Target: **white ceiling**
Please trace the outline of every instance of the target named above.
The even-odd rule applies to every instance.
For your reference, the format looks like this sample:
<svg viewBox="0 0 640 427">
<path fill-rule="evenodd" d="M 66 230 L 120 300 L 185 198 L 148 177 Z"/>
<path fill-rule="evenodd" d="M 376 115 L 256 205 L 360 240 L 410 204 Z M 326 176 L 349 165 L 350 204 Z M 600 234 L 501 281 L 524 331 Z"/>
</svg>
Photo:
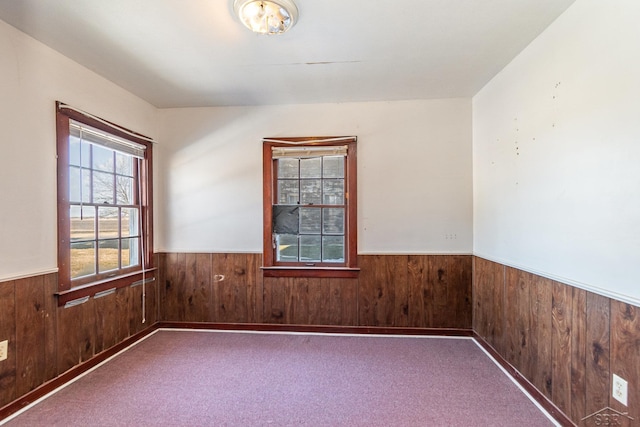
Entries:
<svg viewBox="0 0 640 427">
<path fill-rule="evenodd" d="M 232 0 L 0 0 L 0 18 L 65 55 L 160 108 L 176 107 L 282 104 L 446 98 L 472 96 L 566 9 L 575 0 L 297 0 L 300 16 L 297 25 L 282 36 L 262 36 L 251 33 L 232 14 Z"/>
</svg>

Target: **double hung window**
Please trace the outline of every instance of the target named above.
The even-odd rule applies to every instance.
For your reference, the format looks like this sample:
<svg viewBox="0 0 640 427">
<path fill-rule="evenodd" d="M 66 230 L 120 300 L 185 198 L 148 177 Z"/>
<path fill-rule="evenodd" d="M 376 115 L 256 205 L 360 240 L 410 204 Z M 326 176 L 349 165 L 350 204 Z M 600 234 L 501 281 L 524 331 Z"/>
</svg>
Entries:
<svg viewBox="0 0 640 427">
<path fill-rule="evenodd" d="M 296 275 L 304 271 L 327 275 L 331 271 L 341 271 L 342 276 L 347 270 L 356 268 L 356 179 L 355 175 L 356 141 L 354 137 L 333 138 L 264 140 L 265 172 L 264 182 L 265 194 L 265 234 L 264 263 L 268 271 L 288 272 L 291 276 L 292 269 L 297 271 Z"/>
<path fill-rule="evenodd" d="M 151 145 L 148 139 L 96 118 L 91 117 L 63 105 L 58 105 L 58 188 L 59 268 L 60 290 L 63 291 L 98 282 L 102 283 L 141 271 L 149 267 L 151 262 L 150 206 L 150 165 Z"/>
</svg>

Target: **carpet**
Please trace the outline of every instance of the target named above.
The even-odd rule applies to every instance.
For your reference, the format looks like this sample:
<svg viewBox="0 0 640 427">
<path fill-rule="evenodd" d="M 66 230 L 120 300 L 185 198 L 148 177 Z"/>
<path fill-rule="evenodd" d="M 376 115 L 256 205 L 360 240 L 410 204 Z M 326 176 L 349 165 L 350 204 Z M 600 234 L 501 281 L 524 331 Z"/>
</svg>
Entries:
<svg viewBox="0 0 640 427">
<path fill-rule="evenodd" d="M 168 330 L 160 330 L 30 408 L 7 421 L 6 426 L 359 426 L 549 426 L 555 425 L 471 339 L 464 338 L 331 335 Z"/>
</svg>

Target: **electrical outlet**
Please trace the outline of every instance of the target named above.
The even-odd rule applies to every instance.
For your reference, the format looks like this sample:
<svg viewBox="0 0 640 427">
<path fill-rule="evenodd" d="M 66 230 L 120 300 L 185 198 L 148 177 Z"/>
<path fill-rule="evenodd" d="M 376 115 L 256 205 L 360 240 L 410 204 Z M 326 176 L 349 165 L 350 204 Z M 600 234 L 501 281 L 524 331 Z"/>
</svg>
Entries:
<svg viewBox="0 0 640 427">
<path fill-rule="evenodd" d="M 615 399 L 627 407 L 627 395 L 628 385 L 627 381 L 623 379 L 615 374 L 613 374 L 612 387 L 612 395 L 614 399 Z"/>
<path fill-rule="evenodd" d="M 8 356 L 8 340 L 5 340 L 0 342 L 0 361 L 6 360 Z"/>
</svg>

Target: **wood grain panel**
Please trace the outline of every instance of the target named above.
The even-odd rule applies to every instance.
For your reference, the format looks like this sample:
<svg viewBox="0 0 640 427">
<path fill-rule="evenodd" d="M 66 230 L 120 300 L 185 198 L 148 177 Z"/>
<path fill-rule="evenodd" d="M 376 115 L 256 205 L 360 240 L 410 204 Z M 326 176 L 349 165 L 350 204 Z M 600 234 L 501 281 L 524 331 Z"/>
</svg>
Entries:
<svg viewBox="0 0 640 427">
<path fill-rule="evenodd" d="M 184 266 L 179 270 L 182 274 L 180 277 L 180 281 L 179 285 L 182 292 L 182 299 L 178 300 L 184 309 L 183 321 L 203 321 L 198 316 L 201 312 L 203 306 L 206 306 L 207 301 L 203 301 L 200 293 L 198 290 L 198 284 L 196 278 L 197 265 L 196 263 L 197 255 L 194 253 L 186 253 L 184 256 Z"/>
<path fill-rule="evenodd" d="M 80 326 L 83 320 L 83 308 L 81 305 L 67 308 L 61 307 L 58 313 L 58 328 L 57 332 L 58 340 L 57 351 L 58 375 L 66 371 L 82 361 L 82 358 L 79 350 L 80 346 Z"/>
<path fill-rule="evenodd" d="M 57 375 L 57 317 L 58 309 L 57 298 L 53 296 L 58 289 L 58 273 L 44 275 L 45 309 L 45 376 L 44 380 L 47 381 L 53 378 Z"/>
<path fill-rule="evenodd" d="M 171 253 L 167 255 L 166 264 L 166 280 L 165 284 L 166 302 L 166 316 L 167 320 L 185 321 L 186 315 L 185 281 L 186 271 L 186 253 Z"/>
<path fill-rule="evenodd" d="M 263 278 L 264 288 L 264 306 L 263 323 L 284 323 L 285 304 L 284 299 L 285 294 L 284 289 L 286 285 L 285 278 Z"/>
<path fill-rule="evenodd" d="M 619 376 L 628 382 L 628 406 L 626 407 L 613 398 L 610 402 L 610 407 L 621 412 L 627 412 L 636 422 L 635 426 L 640 424 L 640 308 L 623 302 L 611 300 L 611 373 Z M 626 420 L 625 424 L 632 425 L 630 421 Z"/>
<path fill-rule="evenodd" d="M 572 355 L 571 378 L 571 412 L 567 414 L 576 424 L 581 425 L 586 424 L 580 420 L 589 415 L 586 408 L 586 378 L 587 330 L 586 332 L 587 309 L 586 296 L 587 292 L 577 288 L 573 288 L 572 291 L 573 296 L 571 316 L 572 317 L 571 346 Z"/>
<path fill-rule="evenodd" d="M 129 336 L 129 321 L 128 321 L 130 302 L 130 293 L 127 288 L 117 288 L 115 295 L 115 307 L 114 312 L 116 317 L 115 326 L 117 343 L 125 339 Z"/>
<path fill-rule="evenodd" d="M 551 365 L 552 359 L 552 351 L 551 347 L 552 339 L 552 295 L 553 281 L 543 278 L 539 276 L 531 275 L 530 298 L 530 360 L 531 377 L 529 378 L 533 385 L 548 398 L 551 399 L 552 383 L 552 370 Z"/>
<path fill-rule="evenodd" d="M 8 281 L 6 282 L 0 282 L 0 314 L 2 321 L 0 324 L 0 340 L 8 339 L 8 359 L 0 363 L 0 407 L 12 401 L 17 397 L 16 390 L 16 328 L 15 285 L 14 281 Z"/>
<path fill-rule="evenodd" d="M 79 330 L 79 351 L 80 357 L 79 361 L 82 362 L 89 360 L 96 354 L 95 348 L 97 324 L 95 304 L 95 300 L 91 298 L 85 303 L 80 305 L 81 311 L 81 322 L 74 326 Z M 126 290 L 127 288 L 122 288 Z"/>
<path fill-rule="evenodd" d="M 256 323 L 262 320 L 263 306 L 263 297 L 264 293 L 262 281 L 262 272 L 261 268 L 262 264 L 262 254 L 251 253 L 253 254 L 245 254 L 246 259 L 247 271 L 246 283 L 247 289 L 247 301 L 248 305 L 247 312 L 247 321 L 250 323 Z"/>
<path fill-rule="evenodd" d="M 509 267 L 505 270 L 506 289 L 505 300 L 509 302 L 509 308 L 506 313 L 505 319 L 506 329 L 506 360 L 522 373 L 525 377 L 531 381 L 536 367 L 531 363 L 530 346 L 530 299 L 529 297 L 533 274 Z"/>
<path fill-rule="evenodd" d="M 127 318 L 123 319 L 125 322 L 128 318 L 128 336 L 133 335 L 145 328 L 146 326 L 142 321 L 142 306 L 143 302 L 142 291 L 142 285 L 135 286 L 130 286 L 126 289 L 129 295 L 129 301 Z"/>
<path fill-rule="evenodd" d="M 251 262 L 251 258 L 244 254 L 213 254 L 212 279 L 215 319 L 220 322 L 243 323 L 248 321 L 251 302 L 248 297 L 251 291 L 247 284 L 255 281 L 255 278 L 251 277 L 255 271 L 255 265 Z"/>
<path fill-rule="evenodd" d="M 332 280 L 331 284 L 332 288 L 335 287 L 340 289 L 340 295 L 341 301 L 340 305 L 341 309 L 341 320 L 340 325 L 353 326 L 358 325 L 358 279 L 346 279 L 338 279 Z"/>
<path fill-rule="evenodd" d="M 433 321 L 433 287 L 428 283 L 429 260 L 427 256 L 409 255 L 407 262 L 408 304 L 408 326 L 415 327 L 432 327 Z"/>
<path fill-rule="evenodd" d="M 454 264 L 451 267 L 456 278 L 456 285 L 454 295 L 450 295 L 456 305 L 456 322 L 452 325 L 447 321 L 445 327 L 452 327 L 467 329 L 472 329 L 472 290 L 473 276 L 472 257 L 467 255 L 462 256 L 450 256 L 450 262 Z"/>
<path fill-rule="evenodd" d="M 474 327 L 477 328 L 479 334 L 500 354 L 504 357 L 505 353 L 504 334 L 504 319 L 506 304 L 504 293 L 505 281 L 505 266 L 496 263 L 476 257 L 474 284 Z"/>
<path fill-rule="evenodd" d="M 213 321 L 213 290 L 212 283 L 213 254 L 199 253 L 186 257 L 186 264 L 187 278 L 193 282 L 188 286 L 187 297 L 187 307 L 186 318 L 191 321 L 202 322 Z"/>
<path fill-rule="evenodd" d="M 553 288 L 552 305 L 552 400 L 557 407 L 562 410 L 565 414 L 569 414 L 571 410 L 571 357 L 572 353 L 571 344 L 571 322 L 572 292 L 569 286 L 554 281 Z"/>
<path fill-rule="evenodd" d="M 393 326 L 396 317 L 395 312 L 396 307 L 395 300 L 395 283 L 402 280 L 406 280 L 406 274 L 407 256 L 366 255 L 359 257 L 359 264 L 361 268 L 359 279 L 359 325 L 364 326 Z"/>
<path fill-rule="evenodd" d="M 308 324 L 309 320 L 309 300 L 308 279 L 304 278 L 281 278 L 280 281 L 284 287 L 285 296 L 284 323 L 291 324 Z"/>
<path fill-rule="evenodd" d="M 393 323 L 388 326 L 400 327 L 405 327 L 409 325 L 409 299 L 408 276 L 408 256 L 392 256 L 386 272 L 385 277 L 393 287 L 393 297 L 394 303 L 393 312 L 394 310 Z"/>
<path fill-rule="evenodd" d="M 330 287 L 328 282 L 326 279 L 316 278 L 308 278 L 308 301 L 309 313 L 308 324 L 319 325 L 325 325 L 330 324 L 329 318 L 331 317 L 329 314 L 329 301 Z"/>
<path fill-rule="evenodd" d="M 44 276 L 35 276 L 15 281 L 16 308 L 15 306 L 16 319 L 16 392 L 18 396 L 25 394 L 44 382 L 45 358 L 45 327 L 44 308 L 45 304 L 44 287 Z"/>
<path fill-rule="evenodd" d="M 609 406 L 610 382 L 610 299 L 587 291 L 586 306 L 586 315 L 587 360 L 585 376 L 586 384 L 586 413 L 591 414 Z"/>
<path fill-rule="evenodd" d="M 157 266 L 156 281 L 156 293 L 157 299 L 156 305 L 157 321 L 169 320 L 165 318 L 165 307 L 168 302 L 166 292 L 166 283 L 167 259 L 168 255 L 165 253 L 155 253 L 155 265 Z"/>
<path fill-rule="evenodd" d="M 155 280 L 144 285 L 145 299 L 145 324 L 147 327 L 154 324 L 158 321 L 158 284 L 160 283 L 158 279 L 157 273 L 155 274 L 156 280 Z"/>
<path fill-rule="evenodd" d="M 98 298 L 94 298 L 94 308 L 96 312 L 96 330 L 95 351 L 98 353 L 116 344 L 118 339 L 118 319 L 116 311 L 116 292 Z"/>
</svg>

